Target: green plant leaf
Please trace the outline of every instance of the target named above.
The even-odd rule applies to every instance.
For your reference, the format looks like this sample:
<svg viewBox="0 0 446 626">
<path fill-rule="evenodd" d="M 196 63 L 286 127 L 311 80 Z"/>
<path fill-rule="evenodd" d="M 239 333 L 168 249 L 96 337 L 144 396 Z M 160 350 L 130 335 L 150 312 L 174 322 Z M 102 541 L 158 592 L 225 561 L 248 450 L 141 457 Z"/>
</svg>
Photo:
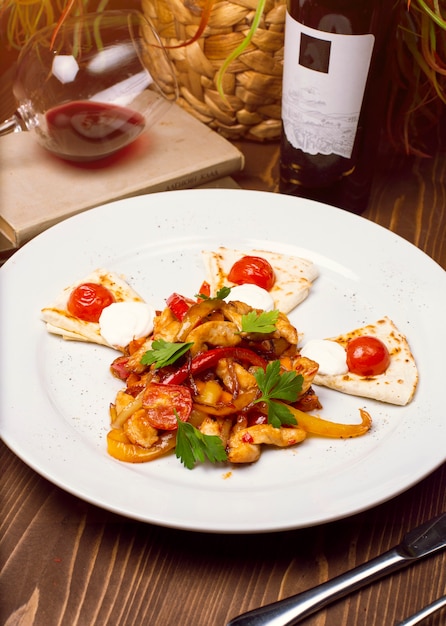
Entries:
<svg viewBox="0 0 446 626">
<path fill-rule="evenodd" d="M 214 435 L 206 435 L 202 433 L 190 423 L 180 421 L 177 416 L 178 427 L 175 453 L 177 458 L 183 463 L 186 468 L 193 469 L 197 462 L 204 462 L 206 458 L 213 463 L 227 461 L 227 455 L 222 442 L 218 436 Z"/>
<path fill-rule="evenodd" d="M 254 17 L 249 30 L 245 38 L 237 48 L 233 50 L 231 54 L 227 57 L 217 73 L 216 80 L 216 87 L 222 99 L 228 104 L 228 101 L 224 92 L 222 82 L 228 67 L 233 60 L 237 59 L 240 55 L 247 47 L 251 41 L 259 25 L 265 8 L 266 0 L 258 0 Z"/>
<path fill-rule="evenodd" d="M 146 365 L 155 364 L 156 368 L 160 368 L 172 364 L 188 351 L 193 344 L 192 342 L 186 343 L 176 343 L 168 342 L 163 339 L 153 341 L 151 350 L 145 352 L 141 359 L 141 364 Z"/>
<path fill-rule="evenodd" d="M 280 375 L 280 361 L 276 360 L 269 363 L 264 371 L 262 368 L 257 369 L 254 375 L 262 395 L 254 403 L 265 402 L 268 408 L 268 422 L 277 428 L 284 424 L 298 424 L 295 418 L 286 406 L 274 401 L 279 400 L 290 402 L 295 402 L 302 388 L 303 380 L 303 375 L 298 375 L 293 371 L 287 371 Z"/>
<path fill-rule="evenodd" d="M 267 312 L 265 311 L 258 313 L 254 310 L 242 316 L 241 323 L 243 332 L 252 333 L 263 333 L 268 334 L 274 332 L 276 329 L 276 323 L 279 315 L 279 311 L 275 310 Z"/>
</svg>

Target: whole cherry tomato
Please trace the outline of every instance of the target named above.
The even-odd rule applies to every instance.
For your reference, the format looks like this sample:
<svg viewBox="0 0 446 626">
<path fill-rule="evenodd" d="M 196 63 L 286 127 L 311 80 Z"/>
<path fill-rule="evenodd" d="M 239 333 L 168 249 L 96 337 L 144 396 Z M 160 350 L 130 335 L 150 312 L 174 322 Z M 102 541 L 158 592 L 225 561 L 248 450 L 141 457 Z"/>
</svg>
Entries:
<svg viewBox="0 0 446 626">
<path fill-rule="evenodd" d="M 384 373 L 387 369 L 390 363 L 390 356 L 386 346 L 379 338 L 372 336 L 361 336 L 349 341 L 346 348 L 347 358 L 347 364 L 349 371 L 361 376 L 375 376 Z"/>
<path fill-rule="evenodd" d="M 91 283 L 84 283 L 75 288 L 71 293 L 67 304 L 67 308 L 70 314 L 84 321 L 91 322 L 98 322 L 103 309 L 116 301 L 111 292 L 101 284 Z"/>
<path fill-rule="evenodd" d="M 247 255 L 235 262 L 228 275 L 229 281 L 236 284 L 254 284 L 268 291 L 272 288 L 275 282 L 275 276 L 273 268 L 268 261 L 260 257 Z"/>
<path fill-rule="evenodd" d="M 173 430 L 177 428 L 177 422 L 175 410 L 179 420 L 186 422 L 192 409 L 192 398 L 190 390 L 186 387 L 178 385 L 173 385 L 157 383 L 149 383 L 146 387 L 143 393 L 143 408 L 145 409 L 149 423 L 155 428 L 163 430 Z"/>
</svg>

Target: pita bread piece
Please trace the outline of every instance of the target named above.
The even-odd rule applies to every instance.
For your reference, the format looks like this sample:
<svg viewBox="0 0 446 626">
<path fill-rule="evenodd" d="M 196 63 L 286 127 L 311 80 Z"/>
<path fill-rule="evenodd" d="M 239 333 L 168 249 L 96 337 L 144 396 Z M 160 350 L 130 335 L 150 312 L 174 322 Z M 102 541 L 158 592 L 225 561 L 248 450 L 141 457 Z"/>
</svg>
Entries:
<svg viewBox="0 0 446 626">
<path fill-rule="evenodd" d="M 408 404 L 413 398 L 418 382 L 418 370 L 406 338 L 398 329 L 392 320 L 387 317 L 384 317 L 375 322 L 341 335 L 329 339 L 346 348 L 348 341 L 360 336 L 374 336 L 381 340 L 386 346 L 390 355 L 390 364 L 384 373 L 373 376 L 362 376 L 349 372 L 345 374 L 336 375 L 316 374 L 314 383 L 346 394 L 363 397 L 402 406 Z"/>
<path fill-rule="evenodd" d="M 257 256 L 263 258 L 269 262 L 275 271 L 275 283 L 269 293 L 274 301 L 275 308 L 286 314 L 290 312 L 308 296 L 312 283 L 320 274 L 314 263 L 306 259 L 263 250 L 256 250 L 243 251 L 221 247 L 215 251 L 203 251 L 202 255 L 206 271 L 206 279 L 211 287 L 211 295 L 215 295 L 223 286 L 235 286 L 228 279 L 228 275 L 235 262 L 245 256 Z"/>
<path fill-rule="evenodd" d="M 84 278 L 66 287 L 51 305 L 42 309 L 41 316 L 46 325 L 48 332 L 59 335 L 68 340 L 84 341 L 112 347 L 101 335 L 99 323 L 91 322 L 80 319 L 70 314 L 67 309 L 67 304 L 71 293 L 76 287 L 85 283 L 101 284 L 110 291 L 116 302 L 144 302 L 143 298 L 120 276 L 100 267 Z"/>
</svg>

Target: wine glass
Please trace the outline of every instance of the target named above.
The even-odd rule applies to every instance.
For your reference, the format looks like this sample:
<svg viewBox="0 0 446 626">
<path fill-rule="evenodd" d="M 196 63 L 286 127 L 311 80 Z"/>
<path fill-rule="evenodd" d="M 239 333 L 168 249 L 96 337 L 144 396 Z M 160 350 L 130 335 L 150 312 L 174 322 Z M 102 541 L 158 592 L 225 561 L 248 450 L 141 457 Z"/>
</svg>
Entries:
<svg viewBox="0 0 446 626">
<path fill-rule="evenodd" d="M 178 89 L 173 66 L 153 26 L 138 10 L 108 10 L 103 12 L 86 14 L 66 19 L 58 29 L 55 25 L 43 28 L 32 36 L 19 55 L 13 92 L 18 104 L 15 114 L 2 125 L 3 133 L 24 130 L 32 131 L 38 142 L 47 150 L 64 159 L 74 161 L 92 161 L 106 157 L 125 147 L 156 122 L 177 98 Z"/>
</svg>

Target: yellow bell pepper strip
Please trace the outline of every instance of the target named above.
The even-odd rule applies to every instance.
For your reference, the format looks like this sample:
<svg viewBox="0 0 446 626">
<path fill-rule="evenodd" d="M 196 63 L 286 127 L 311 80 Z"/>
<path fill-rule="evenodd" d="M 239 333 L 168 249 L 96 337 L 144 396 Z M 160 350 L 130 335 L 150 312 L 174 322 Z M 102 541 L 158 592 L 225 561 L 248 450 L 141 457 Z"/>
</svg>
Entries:
<svg viewBox="0 0 446 626">
<path fill-rule="evenodd" d="M 189 308 L 185 313 L 181 320 L 181 326 L 177 333 L 177 341 L 181 342 L 185 341 L 189 333 L 202 323 L 207 316 L 216 311 L 222 308 L 225 303 L 222 299 L 214 299 L 202 300 L 192 305 Z"/>
<path fill-rule="evenodd" d="M 114 458 L 121 461 L 133 463 L 141 463 L 151 461 L 164 455 L 168 451 L 174 448 L 176 444 L 176 431 L 169 431 L 160 435 L 159 441 L 149 448 L 145 448 L 137 444 L 133 444 L 122 429 L 113 429 L 107 433 L 107 452 Z"/>
<path fill-rule="evenodd" d="M 117 414 L 115 409 L 114 411 L 110 406 L 111 416 L 111 425 L 113 429 L 117 429 L 121 428 L 124 423 L 133 413 L 141 408 L 143 404 L 143 392 L 140 392 L 137 397 L 126 406 Z"/>
<path fill-rule="evenodd" d="M 219 403 L 215 405 L 210 405 L 198 402 L 194 402 L 194 408 L 202 412 L 219 417 L 223 417 L 233 415 L 241 411 L 253 403 L 259 395 L 258 389 L 255 388 L 240 394 L 229 403 Z"/>
<path fill-rule="evenodd" d="M 372 421 L 368 412 L 362 409 L 359 409 L 361 417 L 361 424 L 344 424 L 332 422 L 309 414 L 299 410 L 290 405 L 286 405 L 296 419 L 299 426 L 307 432 L 314 435 L 332 438 L 351 438 L 361 436 L 367 433 L 370 429 L 372 425 Z"/>
</svg>

